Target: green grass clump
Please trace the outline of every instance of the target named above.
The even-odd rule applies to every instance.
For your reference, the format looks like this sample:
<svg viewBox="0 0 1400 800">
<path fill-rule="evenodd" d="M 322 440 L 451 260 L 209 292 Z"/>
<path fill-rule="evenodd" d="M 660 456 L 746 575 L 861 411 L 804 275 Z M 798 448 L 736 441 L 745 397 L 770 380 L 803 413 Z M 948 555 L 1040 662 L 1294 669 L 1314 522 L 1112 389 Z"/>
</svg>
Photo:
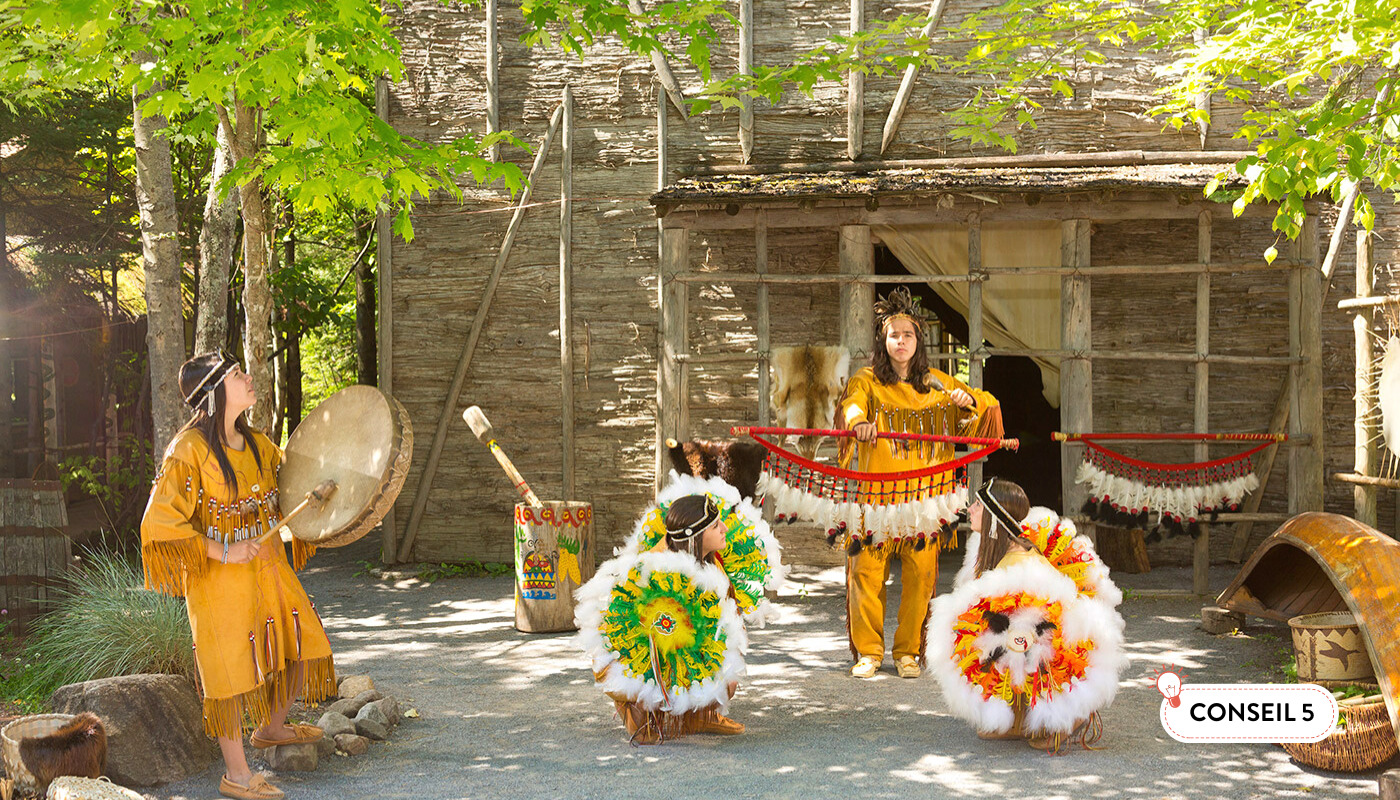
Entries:
<svg viewBox="0 0 1400 800">
<path fill-rule="evenodd" d="M 69 572 L 69 585 L 58 592 L 53 611 L 36 621 L 19 657 L 27 666 L 5 689 L 19 700 L 45 697 L 59 686 L 95 679 L 143 673 L 176 673 L 194 679 L 195 671 L 191 632 L 184 600 L 146 591 L 140 568 L 116 553 L 99 549 L 85 555 L 82 565 Z"/>
</svg>

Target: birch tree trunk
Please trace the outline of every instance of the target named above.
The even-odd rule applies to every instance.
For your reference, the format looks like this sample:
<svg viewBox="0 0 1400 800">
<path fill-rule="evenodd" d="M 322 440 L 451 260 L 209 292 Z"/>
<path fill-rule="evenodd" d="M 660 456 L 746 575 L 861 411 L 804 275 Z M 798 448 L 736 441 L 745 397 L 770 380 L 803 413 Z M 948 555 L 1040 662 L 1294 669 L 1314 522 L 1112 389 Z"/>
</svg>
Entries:
<svg viewBox="0 0 1400 800">
<path fill-rule="evenodd" d="M 268 263 L 267 215 L 261 179 L 255 177 L 240 187 L 240 201 L 243 224 L 243 243 L 244 369 L 253 379 L 257 403 L 248 413 L 248 421 L 253 427 L 263 431 L 271 430 L 276 396 L 271 360 L 273 338 L 272 327 L 272 299 L 267 269 Z M 222 106 L 217 109 L 235 157 L 235 164 L 257 156 L 260 138 L 259 111 L 235 99 L 233 120 Z"/>
<path fill-rule="evenodd" d="M 194 353 L 206 353 L 225 346 L 228 340 L 228 285 L 233 262 L 235 238 L 239 211 L 239 197 L 237 189 L 230 189 L 221 200 L 216 186 L 232 168 L 233 160 L 226 131 L 220 126 L 210 176 L 199 243 L 200 255 L 199 306 L 197 313 Z"/>
<path fill-rule="evenodd" d="M 189 416 L 178 384 L 178 370 L 186 357 L 181 287 L 182 268 L 178 237 L 178 226 L 169 142 L 160 132 L 167 124 L 163 117 L 144 115 L 139 107 L 149 95 L 133 93 L 133 126 L 135 145 L 136 186 L 145 273 L 145 297 L 148 313 L 147 338 L 154 448 L 158 461 L 179 427 Z"/>
</svg>

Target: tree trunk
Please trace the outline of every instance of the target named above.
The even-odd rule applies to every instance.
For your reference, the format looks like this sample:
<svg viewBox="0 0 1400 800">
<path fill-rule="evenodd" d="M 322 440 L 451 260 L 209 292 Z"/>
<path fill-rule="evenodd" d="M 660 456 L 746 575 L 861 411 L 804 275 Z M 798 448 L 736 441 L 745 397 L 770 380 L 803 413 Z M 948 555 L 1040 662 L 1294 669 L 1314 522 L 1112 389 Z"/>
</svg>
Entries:
<svg viewBox="0 0 1400 800">
<path fill-rule="evenodd" d="M 13 360 L 10 356 L 10 342 L 6 339 L 15 334 L 11 331 L 10 300 L 14 295 L 8 258 L 4 195 L 0 193 L 0 479 L 13 477 L 13 405 L 12 401 L 13 385 Z"/>
<path fill-rule="evenodd" d="M 355 311 L 357 358 L 357 383 L 377 386 L 376 294 L 374 268 L 367 254 L 355 264 Z M 375 230 L 373 221 L 369 229 Z"/>
<path fill-rule="evenodd" d="M 205 353 L 225 346 L 228 341 L 228 284 L 234 257 L 234 246 L 239 211 L 238 190 L 231 187 L 221 200 L 216 186 L 232 167 L 233 161 L 226 133 L 221 125 L 215 149 L 199 242 L 200 267 L 197 317 L 194 352 Z"/>
<path fill-rule="evenodd" d="M 136 189 L 142 239 L 146 302 L 148 311 L 147 343 L 151 393 L 154 451 L 159 459 L 169 441 L 188 415 L 178 383 L 178 369 L 186 357 L 181 288 L 181 265 L 169 140 L 157 133 L 166 127 L 166 120 L 159 116 L 148 117 L 140 111 L 140 105 L 148 95 L 133 94 L 133 126 L 135 143 Z"/>
<path fill-rule="evenodd" d="M 300 354 L 300 326 L 293 317 L 290 307 L 286 312 L 285 339 L 286 348 L 283 354 L 283 366 L 286 370 L 285 401 L 283 408 L 285 426 L 288 433 L 294 430 L 302 418 L 302 374 Z M 293 208 L 289 198 L 283 207 L 283 222 L 286 232 L 283 242 L 282 269 L 296 269 L 296 229 Z"/>
<path fill-rule="evenodd" d="M 272 330 L 272 299 L 267 270 L 268 263 L 267 214 L 261 179 L 256 176 L 240 187 L 241 216 L 243 223 L 243 240 L 244 370 L 252 377 L 258 402 L 248 413 L 249 424 L 265 432 L 271 429 L 275 399 L 275 387 L 271 361 L 273 337 Z M 235 101 L 233 121 L 228 120 L 226 111 L 221 108 L 221 124 L 232 129 L 227 132 L 237 163 L 257 157 L 260 138 L 258 110 Z"/>
</svg>

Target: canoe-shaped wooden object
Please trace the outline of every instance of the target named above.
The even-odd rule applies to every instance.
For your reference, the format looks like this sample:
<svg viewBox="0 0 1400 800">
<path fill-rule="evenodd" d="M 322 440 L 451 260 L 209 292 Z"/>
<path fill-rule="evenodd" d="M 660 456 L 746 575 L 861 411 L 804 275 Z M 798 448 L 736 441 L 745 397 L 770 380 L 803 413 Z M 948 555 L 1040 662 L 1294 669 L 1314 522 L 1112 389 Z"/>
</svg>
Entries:
<svg viewBox="0 0 1400 800">
<path fill-rule="evenodd" d="M 1219 598 L 1218 605 L 1241 613 L 1284 621 L 1301 614 L 1348 610 L 1355 616 L 1384 696 L 1393 730 L 1400 721 L 1397 693 L 1400 689 L 1400 543 L 1349 517 L 1310 511 L 1288 520 L 1261 544 Z"/>
</svg>

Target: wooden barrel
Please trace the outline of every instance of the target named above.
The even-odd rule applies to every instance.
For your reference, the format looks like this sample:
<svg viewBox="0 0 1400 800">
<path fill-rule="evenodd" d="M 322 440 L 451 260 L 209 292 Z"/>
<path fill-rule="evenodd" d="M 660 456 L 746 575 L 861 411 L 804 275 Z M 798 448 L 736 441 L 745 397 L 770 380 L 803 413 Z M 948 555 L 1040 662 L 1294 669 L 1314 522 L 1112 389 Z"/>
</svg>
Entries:
<svg viewBox="0 0 1400 800">
<path fill-rule="evenodd" d="M 523 503 L 515 505 L 514 542 L 516 585 L 515 596 L 516 628 L 522 632 L 539 633 L 577 630 L 574 624 L 574 590 L 593 576 L 595 567 L 591 504 L 571 501 L 546 501 L 542 510 Z"/>
<path fill-rule="evenodd" d="M 6 619 L 23 625 L 44 611 L 66 574 L 72 555 L 71 541 L 63 529 L 69 524 L 61 483 L 57 481 L 2 479 L 0 483 L 0 607 L 7 610 Z"/>
</svg>

